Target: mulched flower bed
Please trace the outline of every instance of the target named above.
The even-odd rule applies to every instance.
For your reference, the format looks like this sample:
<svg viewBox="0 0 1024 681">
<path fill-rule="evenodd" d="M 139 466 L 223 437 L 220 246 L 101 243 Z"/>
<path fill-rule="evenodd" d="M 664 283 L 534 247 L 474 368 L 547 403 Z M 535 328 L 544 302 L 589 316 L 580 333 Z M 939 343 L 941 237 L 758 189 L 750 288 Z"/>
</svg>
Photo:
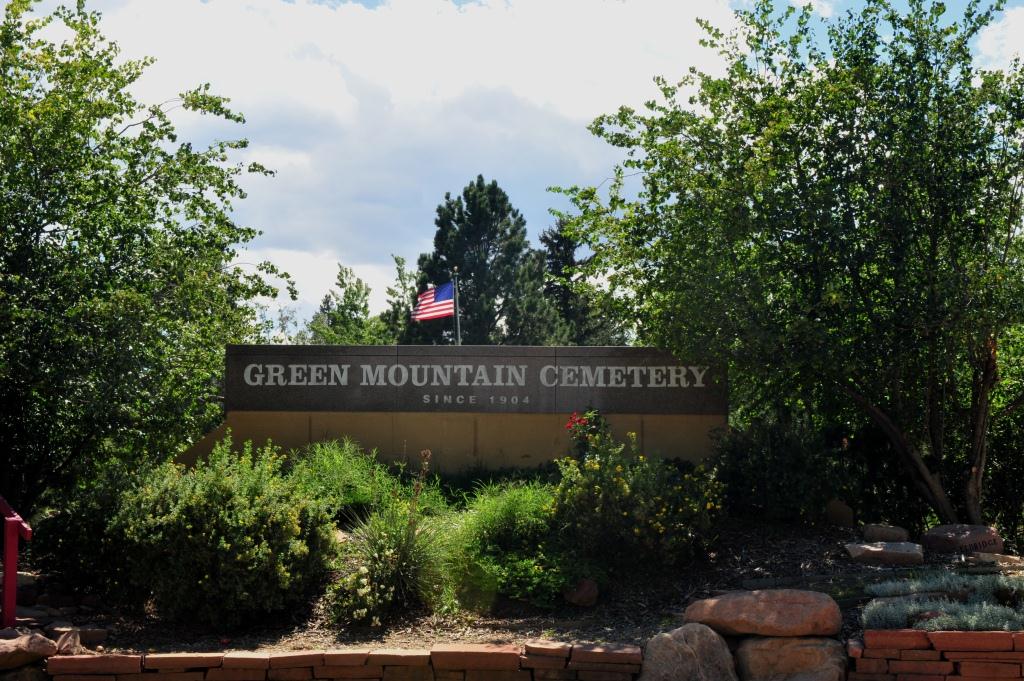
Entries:
<svg viewBox="0 0 1024 681">
<path fill-rule="evenodd" d="M 364 627 L 340 630 L 329 623 L 318 603 L 290 618 L 255 623 L 242 630 L 220 631 L 165 623 L 152 618 L 132 618 L 100 610 L 70 617 L 75 623 L 94 622 L 112 629 L 104 648 L 108 651 L 218 651 L 226 649 L 318 649 L 357 644 L 401 648 L 427 648 L 439 642 L 494 642 L 521 643 L 538 637 L 569 641 L 642 643 L 657 633 L 679 626 L 686 604 L 719 592 L 742 588 L 803 588 L 828 592 L 841 603 L 846 617 L 844 636 L 860 631 L 859 607 L 866 599 L 862 585 L 898 576 L 907 570 L 880 568 L 852 563 L 842 545 L 857 538 L 856 531 L 841 528 L 788 526 L 754 527 L 740 522 L 723 527 L 714 550 L 706 559 L 657 578 L 624 579 L 601 595 L 598 606 L 587 609 L 568 606 L 548 613 L 516 602 L 498 603 L 488 615 L 464 614 L 446 617 L 412 613 L 378 628 Z"/>
</svg>

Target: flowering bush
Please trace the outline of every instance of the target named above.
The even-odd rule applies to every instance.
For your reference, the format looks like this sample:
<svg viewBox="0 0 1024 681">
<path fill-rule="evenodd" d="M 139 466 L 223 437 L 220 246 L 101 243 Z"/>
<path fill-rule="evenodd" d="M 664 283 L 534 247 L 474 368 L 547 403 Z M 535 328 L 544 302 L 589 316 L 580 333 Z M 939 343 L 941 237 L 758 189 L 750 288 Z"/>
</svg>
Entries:
<svg viewBox="0 0 1024 681">
<path fill-rule="evenodd" d="M 609 430 L 607 421 L 597 410 L 591 409 L 581 414 L 574 411 L 570 416 L 565 426 L 573 440 L 576 457 L 582 457 L 586 455 L 593 440 L 609 436 Z"/>
<path fill-rule="evenodd" d="M 552 507 L 556 530 L 569 550 L 595 565 L 613 570 L 618 567 L 649 564 L 671 565 L 690 557 L 705 544 L 720 506 L 721 488 L 709 471 L 699 466 L 688 470 L 667 462 L 651 460 L 639 453 L 633 434 L 627 443 L 616 443 L 605 429 L 602 433 L 587 433 L 586 453 L 579 459 L 568 457 L 558 461 L 561 477 Z"/>
</svg>

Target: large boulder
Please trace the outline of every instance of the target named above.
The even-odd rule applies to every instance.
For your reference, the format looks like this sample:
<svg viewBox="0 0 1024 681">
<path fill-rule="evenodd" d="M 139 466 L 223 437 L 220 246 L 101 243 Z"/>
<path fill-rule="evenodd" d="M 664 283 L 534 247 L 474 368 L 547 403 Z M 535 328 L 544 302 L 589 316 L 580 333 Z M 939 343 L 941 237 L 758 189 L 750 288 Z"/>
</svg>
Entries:
<svg viewBox="0 0 1024 681">
<path fill-rule="evenodd" d="M 873 543 L 851 543 L 844 546 L 854 562 L 879 565 L 920 565 L 925 561 L 921 545 L 909 542 L 875 542 Z"/>
<path fill-rule="evenodd" d="M 825 593 L 788 589 L 773 590 L 738 591 L 695 602 L 688 606 L 684 614 L 685 621 L 705 624 L 720 633 L 728 635 L 751 634 L 755 635 L 787 637 L 810 636 L 832 636 L 838 634 L 842 625 L 842 617 L 838 604 Z"/>
<path fill-rule="evenodd" d="M 844 681 L 847 661 L 843 646 L 838 640 L 823 638 L 749 638 L 740 643 L 735 655 L 737 670 L 742 681 Z"/>
<path fill-rule="evenodd" d="M 658 634 L 649 640 L 645 648 L 643 668 L 637 681 L 676 681 L 682 679 L 689 681 L 737 681 L 733 660 L 725 640 L 712 629 L 702 624 L 691 623 L 667 633 Z"/>
<path fill-rule="evenodd" d="M 868 524 L 863 527 L 862 532 L 864 541 L 868 543 L 881 542 L 907 542 L 910 536 L 908 530 L 897 526 L 881 524 Z"/>
<path fill-rule="evenodd" d="M 921 542 L 925 549 L 935 552 L 944 553 L 964 553 L 983 552 L 999 554 L 1003 552 L 1004 543 L 1002 538 L 994 527 L 979 525 L 957 524 L 935 526 L 922 535 Z"/>
<path fill-rule="evenodd" d="M 57 650 L 56 644 L 50 639 L 39 633 L 31 633 L 11 639 L 0 639 L 0 670 L 14 669 L 55 654 Z"/>
</svg>

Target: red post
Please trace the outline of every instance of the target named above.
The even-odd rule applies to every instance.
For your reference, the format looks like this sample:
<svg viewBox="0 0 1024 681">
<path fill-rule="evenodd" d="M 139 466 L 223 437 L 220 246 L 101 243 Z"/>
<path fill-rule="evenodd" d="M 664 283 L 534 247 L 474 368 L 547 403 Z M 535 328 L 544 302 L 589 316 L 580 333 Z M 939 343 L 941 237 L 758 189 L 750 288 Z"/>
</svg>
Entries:
<svg viewBox="0 0 1024 681">
<path fill-rule="evenodd" d="M 17 580 L 17 555 L 19 539 L 31 540 L 32 534 L 31 528 L 10 506 L 4 499 L 0 496 L 0 512 L 4 517 L 3 539 L 4 549 L 4 569 L 2 591 L 0 598 L 2 626 L 6 628 L 14 626 L 16 619 Z"/>
</svg>

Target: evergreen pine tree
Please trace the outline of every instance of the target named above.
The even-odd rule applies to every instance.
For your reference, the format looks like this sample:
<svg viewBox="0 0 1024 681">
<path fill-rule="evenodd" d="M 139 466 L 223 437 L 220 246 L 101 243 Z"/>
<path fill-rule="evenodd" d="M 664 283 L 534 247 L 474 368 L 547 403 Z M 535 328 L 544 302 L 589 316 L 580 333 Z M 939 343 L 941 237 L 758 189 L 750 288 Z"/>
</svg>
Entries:
<svg viewBox="0 0 1024 681">
<path fill-rule="evenodd" d="M 421 292 L 429 286 L 449 282 L 458 268 L 462 342 L 469 345 L 512 344 L 547 344 L 561 341 L 563 330 L 555 308 L 544 296 L 544 274 L 542 254 L 530 248 L 527 241 L 525 220 L 496 181 L 487 182 L 479 175 L 454 199 L 449 192 L 438 207 L 433 252 L 422 254 L 418 262 L 419 274 L 417 291 Z M 408 325 L 403 339 L 404 343 L 454 343 L 454 324 L 451 317 Z"/>
</svg>

